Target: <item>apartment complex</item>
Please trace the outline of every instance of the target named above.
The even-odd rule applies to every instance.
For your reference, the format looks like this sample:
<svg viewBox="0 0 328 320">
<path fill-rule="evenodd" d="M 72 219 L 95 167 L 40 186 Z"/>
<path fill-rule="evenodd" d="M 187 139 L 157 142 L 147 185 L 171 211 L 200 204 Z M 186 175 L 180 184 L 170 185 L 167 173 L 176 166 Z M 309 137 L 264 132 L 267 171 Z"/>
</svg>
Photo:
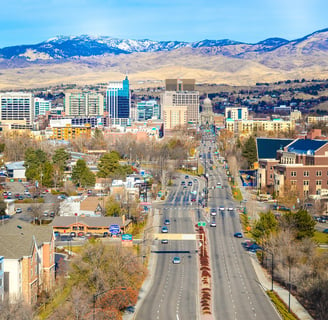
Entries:
<svg viewBox="0 0 328 320">
<path fill-rule="evenodd" d="M 51 101 L 46 100 L 42 98 L 34 98 L 34 113 L 36 117 L 39 115 L 45 115 L 46 113 L 47 112 L 51 110 Z"/>
<path fill-rule="evenodd" d="M 37 296 L 40 292 L 49 290 L 54 286 L 55 276 L 55 267 L 54 240 L 52 228 L 48 226 L 36 226 L 20 220 L 18 226 L 17 220 L 11 219 L 0 225 L 0 255 L 3 256 L 3 265 L 4 293 L 8 295 L 11 301 L 22 298 L 29 304 L 35 304 L 37 300 Z"/>
<path fill-rule="evenodd" d="M 15 92 L 10 92 L 6 93 L 0 93 L 0 121 L 4 124 L 13 125 L 17 125 L 23 128 L 32 128 L 34 117 L 34 98 L 31 93 Z"/>
<path fill-rule="evenodd" d="M 88 92 L 84 92 L 77 90 L 65 93 L 65 115 L 72 116 L 98 116 L 104 114 L 104 99 L 103 95 L 99 93 Z"/>
<path fill-rule="evenodd" d="M 227 120 L 230 119 L 235 121 L 236 120 L 248 120 L 249 113 L 248 112 L 248 108 L 246 107 L 226 107 L 225 110 L 225 117 Z"/>
<path fill-rule="evenodd" d="M 130 116 L 130 109 L 131 101 L 128 76 L 122 81 L 113 81 L 108 84 L 106 92 L 106 111 L 108 111 L 110 119 L 113 119 L 110 124 L 115 124 L 120 123 L 115 119 L 128 119 Z"/>
<path fill-rule="evenodd" d="M 328 189 L 328 142 L 323 140 L 298 139 L 290 141 L 287 139 L 268 139 L 262 138 L 257 140 L 257 145 L 259 157 L 259 164 L 258 175 L 259 187 L 268 189 L 279 195 L 283 194 L 288 191 L 293 191 L 297 193 L 300 198 L 306 198 L 313 195 L 318 195 L 324 192 Z M 265 158 L 264 153 L 271 149 L 271 158 Z M 272 159 L 273 154 L 272 153 L 274 149 L 276 154 Z"/>
<path fill-rule="evenodd" d="M 65 140 L 67 141 L 72 140 L 78 137 L 82 137 L 89 138 L 91 137 L 91 125 L 87 123 L 88 124 L 82 125 L 75 125 L 67 124 L 64 126 L 54 126 L 50 129 L 52 129 L 52 134 L 50 138 L 50 139 L 57 140 Z M 68 120 L 70 119 L 65 119 Z"/>
</svg>

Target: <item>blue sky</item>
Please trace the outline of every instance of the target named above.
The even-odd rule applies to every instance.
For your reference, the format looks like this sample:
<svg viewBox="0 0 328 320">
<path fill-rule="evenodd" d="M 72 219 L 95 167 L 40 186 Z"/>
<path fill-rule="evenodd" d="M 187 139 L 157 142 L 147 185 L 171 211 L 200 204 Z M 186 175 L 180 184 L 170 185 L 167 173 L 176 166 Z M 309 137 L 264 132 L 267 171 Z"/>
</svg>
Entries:
<svg viewBox="0 0 328 320">
<path fill-rule="evenodd" d="M 318 30 L 328 28 L 328 0 L 186 0 L 82 0 L 10 0 L 1 2 L 0 27 L 0 47 L 23 44 L 31 44 L 38 43 L 58 35 L 78 35 L 82 34 L 103 35 L 120 38 L 162 40 L 172 40 L 195 41 L 206 39 L 226 39 L 254 43 L 270 37 L 281 37 L 289 40 L 296 39 Z"/>
</svg>

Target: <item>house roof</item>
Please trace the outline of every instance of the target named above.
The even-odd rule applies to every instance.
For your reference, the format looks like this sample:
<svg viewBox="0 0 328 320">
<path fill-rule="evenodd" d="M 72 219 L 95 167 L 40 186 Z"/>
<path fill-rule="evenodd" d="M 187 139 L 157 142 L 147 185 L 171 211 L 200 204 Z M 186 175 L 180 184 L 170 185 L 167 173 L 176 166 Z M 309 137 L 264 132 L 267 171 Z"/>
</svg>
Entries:
<svg viewBox="0 0 328 320">
<path fill-rule="evenodd" d="M 287 147 L 287 151 L 290 152 L 294 152 L 299 154 L 303 154 L 314 155 L 314 153 L 324 145 L 328 143 L 327 141 L 323 140 L 300 139 L 299 139 L 292 143 Z"/>
<path fill-rule="evenodd" d="M 5 223 L 0 225 L 0 255 L 5 257 L 7 259 L 19 259 L 24 256 L 28 256 L 31 255 L 34 244 L 33 236 L 34 236 L 37 244 L 39 246 L 43 243 L 52 241 L 53 233 L 52 227 L 48 225 L 46 226 L 33 225 L 29 223 L 16 219 L 10 219 Z"/>
<path fill-rule="evenodd" d="M 7 171 L 8 170 L 26 170 L 26 167 L 24 167 L 24 161 L 17 161 L 19 162 L 14 162 L 6 164 Z"/>
<path fill-rule="evenodd" d="M 90 197 L 86 197 L 80 204 L 80 210 L 85 211 L 96 211 L 96 210 L 99 204 L 102 208 L 103 208 L 106 203 L 108 197 L 98 197 L 88 196 Z"/>
<path fill-rule="evenodd" d="M 289 144 L 295 140 L 291 139 L 282 139 L 262 138 L 256 138 L 258 160 L 263 159 L 276 159 L 276 154 L 277 150 L 282 149 Z"/>
<path fill-rule="evenodd" d="M 121 228 L 130 224 L 131 220 L 127 219 L 125 220 L 125 224 L 123 226 L 123 221 L 122 217 L 106 217 L 102 216 L 98 217 L 84 217 L 78 216 L 80 217 L 70 216 L 56 216 L 50 225 L 53 227 L 63 227 L 71 225 L 76 223 L 76 222 L 84 224 L 91 227 L 108 227 L 112 224 L 116 224 L 120 225 Z"/>
</svg>

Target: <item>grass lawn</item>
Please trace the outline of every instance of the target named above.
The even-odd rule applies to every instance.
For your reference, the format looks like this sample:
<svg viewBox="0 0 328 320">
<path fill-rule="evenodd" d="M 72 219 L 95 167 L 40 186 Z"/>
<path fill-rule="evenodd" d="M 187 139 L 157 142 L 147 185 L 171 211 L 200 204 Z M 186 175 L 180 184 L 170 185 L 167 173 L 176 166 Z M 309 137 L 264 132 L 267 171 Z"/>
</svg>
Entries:
<svg viewBox="0 0 328 320">
<path fill-rule="evenodd" d="M 267 293 L 273 303 L 282 317 L 283 320 L 300 320 L 292 313 L 288 312 L 288 308 L 285 304 L 276 293 L 271 291 L 267 291 Z"/>
<path fill-rule="evenodd" d="M 319 231 L 315 231 L 314 235 L 312 239 L 315 241 L 320 244 L 328 244 L 328 233 L 324 233 Z"/>
<path fill-rule="evenodd" d="M 237 187 L 233 187 L 232 185 L 232 193 L 235 200 L 239 201 L 239 202 L 243 200 L 243 199 L 240 189 Z"/>
</svg>

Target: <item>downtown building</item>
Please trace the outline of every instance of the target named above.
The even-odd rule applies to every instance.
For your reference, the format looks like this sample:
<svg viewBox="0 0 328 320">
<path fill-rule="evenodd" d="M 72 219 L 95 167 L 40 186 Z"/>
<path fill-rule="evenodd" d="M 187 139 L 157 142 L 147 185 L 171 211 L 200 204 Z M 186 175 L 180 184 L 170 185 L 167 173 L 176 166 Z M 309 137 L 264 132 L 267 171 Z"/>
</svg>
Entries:
<svg viewBox="0 0 328 320">
<path fill-rule="evenodd" d="M 106 110 L 109 115 L 109 126 L 125 126 L 130 125 L 130 115 L 131 99 L 128 76 L 122 81 L 109 81 L 106 92 Z"/>
<path fill-rule="evenodd" d="M 73 91 L 65 93 L 64 103 L 65 107 L 65 115 L 68 116 L 100 116 L 104 114 L 104 98 L 102 94 L 93 92 L 83 92 L 79 90 L 73 90 Z"/>
<path fill-rule="evenodd" d="M 161 117 L 164 121 L 164 130 L 172 130 L 177 127 L 185 127 L 189 125 L 197 125 L 199 122 L 199 92 L 195 90 L 195 79 L 166 79 L 165 92 L 161 96 Z"/>
<path fill-rule="evenodd" d="M 33 129 L 34 111 L 34 98 L 32 93 L 15 92 L 9 92 L 7 93 L 0 93 L 0 118 L 1 124 L 9 125 L 11 129 Z"/>
<path fill-rule="evenodd" d="M 43 99 L 44 98 L 34 98 L 34 113 L 36 118 L 39 115 L 46 115 L 47 112 L 51 110 L 51 101 Z"/>
<path fill-rule="evenodd" d="M 156 100 L 150 100 L 148 101 L 141 101 L 137 103 L 137 118 L 136 116 L 137 121 L 143 121 L 151 119 L 159 119 L 160 117 L 160 109 L 159 105 Z"/>
</svg>

